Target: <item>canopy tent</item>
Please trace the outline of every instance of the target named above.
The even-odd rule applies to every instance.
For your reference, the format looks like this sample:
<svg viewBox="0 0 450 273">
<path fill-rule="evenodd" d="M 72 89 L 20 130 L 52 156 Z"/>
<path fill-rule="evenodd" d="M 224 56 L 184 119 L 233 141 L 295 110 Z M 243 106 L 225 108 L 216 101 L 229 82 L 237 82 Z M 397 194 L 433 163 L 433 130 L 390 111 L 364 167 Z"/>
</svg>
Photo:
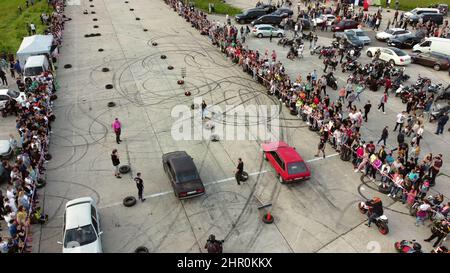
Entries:
<svg viewBox="0 0 450 273">
<path fill-rule="evenodd" d="M 26 60 L 29 56 L 45 54 L 51 54 L 52 45 L 53 41 L 53 35 L 36 35 L 24 37 L 19 49 L 16 54 L 19 61 L 22 67 L 25 63 Z"/>
</svg>

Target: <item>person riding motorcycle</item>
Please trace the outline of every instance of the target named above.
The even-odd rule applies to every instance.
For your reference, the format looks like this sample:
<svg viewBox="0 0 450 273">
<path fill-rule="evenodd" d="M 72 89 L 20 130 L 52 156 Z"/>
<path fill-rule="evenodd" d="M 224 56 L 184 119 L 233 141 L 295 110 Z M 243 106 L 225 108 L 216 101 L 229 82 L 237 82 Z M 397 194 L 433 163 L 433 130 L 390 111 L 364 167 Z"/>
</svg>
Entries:
<svg viewBox="0 0 450 273">
<path fill-rule="evenodd" d="M 215 235 L 211 234 L 208 239 L 204 248 L 207 249 L 208 253 L 222 253 L 223 248 L 222 247 L 223 240 L 219 240 L 221 241 L 215 239 Z"/>
<path fill-rule="evenodd" d="M 368 220 L 367 226 L 370 227 L 370 225 L 374 220 L 382 215 L 383 215 L 383 207 L 381 199 L 379 197 L 375 197 L 370 200 L 366 201 L 365 204 L 369 207 Z"/>
</svg>

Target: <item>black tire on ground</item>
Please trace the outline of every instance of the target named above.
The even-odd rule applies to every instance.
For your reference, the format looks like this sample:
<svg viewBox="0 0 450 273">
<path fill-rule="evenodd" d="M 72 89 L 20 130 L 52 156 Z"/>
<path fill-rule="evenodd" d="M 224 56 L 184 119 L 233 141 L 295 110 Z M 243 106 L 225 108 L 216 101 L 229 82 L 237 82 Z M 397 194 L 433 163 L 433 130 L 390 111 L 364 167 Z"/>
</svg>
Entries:
<svg viewBox="0 0 450 273">
<path fill-rule="evenodd" d="M 98 19 L 97 18 L 93 18 L 93 21 L 98 21 Z"/>
<path fill-rule="evenodd" d="M 134 11 L 134 8 L 131 8 L 130 11 Z"/>
<path fill-rule="evenodd" d="M 367 53 L 367 56 L 371 58 L 373 55 L 369 50 Z"/>
<path fill-rule="evenodd" d="M 136 20 L 139 21 L 141 19 L 138 17 L 136 17 Z"/>
<path fill-rule="evenodd" d="M 174 68 L 174 67 L 170 65 L 166 68 L 169 70 L 173 70 Z"/>
<path fill-rule="evenodd" d="M 390 187 L 383 187 L 383 184 L 382 184 L 378 186 L 378 191 L 384 194 L 388 194 L 390 191 Z"/>
<path fill-rule="evenodd" d="M 96 12 L 94 11 L 92 11 L 91 14 L 96 14 Z"/>
<path fill-rule="evenodd" d="M 41 188 L 45 186 L 46 184 L 46 180 L 39 178 L 36 183 L 36 188 Z"/>
<path fill-rule="evenodd" d="M 153 46 L 157 46 L 159 44 L 155 42 L 152 43 Z"/>
<path fill-rule="evenodd" d="M 98 49 L 99 52 L 103 52 L 105 50 L 101 48 Z"/>
<path fill-rule="evenodd" d="M 99 26 L 98 25 L 94 25 L 93 28 L 98 28 Z"/>
<path fill-rule="evenodd" d="M 130 166 L 126 165 L 123 165 L 119 167 L 119 171 L 121 174 L 125 174 L 129 172 L 130 172 L 131 169 Z"/>
<path fill-rule="evenodd" d="M 136 247 L 135 253 L 149 253 L 149 252 L 148 248 L 144 247 L 145 246 L 141 246 L 137 248 Z"/>
<path fill-rule="evenodd" d="M 176 82 L 180 85 L 184 84 L 184 80 L 179 80 Z"/>
<path fill-rule="evenodd" d="M 95 7 L 93 6 L 95 5 L 90 5 L 91 8 Z"/>
<path fill-rule="evenodd" d="M 168 57 L 165 55 L 161 55 L 160 59 L 161 58 L 162 59 L 166 59 Z"/>
<path fill-rule="evenodd" d="M 269 219 L 267 219 L 267 214 L 264 214 L 264 215 L 262 219 L 263 222 L 267 224 L 270 224 L 274 222 L 274 218 L 271 214 L 271 218 Z"/>
<path fill-rule="evenodd" d="M 107 106 L 109 107 L 113 107 L 117 105 L 113 102 L 108 102 Z"/>
<path fill-rule="evenodd" d="M 72 68 L 72 65 L 70 64 L 65 64 L 64 67 L 66 69 Z"/>
<path fill-rule="evenodd" d="M 102 68 L 102 72 L 109 72 L 110 71 L 109 68 Z"/>
<path fill-rule="evenodd" d="M 147 29 L 143 29 L 144 32 L 147 32 L 149 30 Z"/>
<path fill-rule="evenodd" d="M 248 180 L 249 176 L 247 172 L 243 171 L 241 177 L 241 181 L 243 181 L 243 182 Z"/>
<path fill-rule="evenodd" d="M 105 88 L 108 89 L 112 89 L 113 87 L 113 85 L 112 84 L 109 84 L 105 85 Z"/>
<path fill-rule="evenodd" d="M 137 201 L 135 197 L 131 196 L 129 196 L 123 199 L 123 205 L 126 207 L 131 207 L 135 205 Z"/>
</svg>

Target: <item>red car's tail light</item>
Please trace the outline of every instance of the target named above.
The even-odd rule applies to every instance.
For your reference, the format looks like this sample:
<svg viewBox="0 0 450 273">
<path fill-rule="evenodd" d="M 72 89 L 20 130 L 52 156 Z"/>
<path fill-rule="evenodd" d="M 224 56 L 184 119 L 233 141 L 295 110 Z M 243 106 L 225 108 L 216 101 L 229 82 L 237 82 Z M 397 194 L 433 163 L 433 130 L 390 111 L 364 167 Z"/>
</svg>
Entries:
<svg viewBox="0 0 450 273">
<path fill-rule="evenodd" d="M 204 189 L 199 189 L 198 188 L 197 193 L 201 193 L 204 192 Z"/>
<path fill-rule="evenodd" d="M 187 196 L 187 192 L 181 192 L 180 194 L 179 192 L 179 197 L 183 197 Z"/>
</svg>

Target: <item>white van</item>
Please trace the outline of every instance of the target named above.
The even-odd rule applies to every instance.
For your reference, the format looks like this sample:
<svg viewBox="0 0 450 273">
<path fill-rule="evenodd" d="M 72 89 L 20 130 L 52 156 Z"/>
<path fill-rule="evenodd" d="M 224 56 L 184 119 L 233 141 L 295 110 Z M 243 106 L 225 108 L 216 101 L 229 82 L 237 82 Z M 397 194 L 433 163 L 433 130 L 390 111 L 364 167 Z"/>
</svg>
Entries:
<svg viewBox="0 0 450 273">
<path fill-rule="evenodd" d="M 50 70 L 50 66 L 47 57 L 43 55 L 39 55 L 35 56 L 31 56 L 27 58 L 24 68 L 24 78 L 35 76 L 39 76 L 42 72 Z"/>
<path fill-rule="evenodd" d="M 426 38 L 422 43 L 416 44 L 413 48 L 413 52 L 423 53 L 426 52 L 434 52 L 444 54 L 450 56 L 450 39 L 433 37 L 429 37 L 431 38 Z"/>
<path fill-rule="evenodd" d="M 435 8 L 416 8 L 410 11 L 405 13 L 404 15 L 407 19 L 414 15 L 419 15 L 423 13 L 439 13 L 439 9 Z"/>
</svg>

